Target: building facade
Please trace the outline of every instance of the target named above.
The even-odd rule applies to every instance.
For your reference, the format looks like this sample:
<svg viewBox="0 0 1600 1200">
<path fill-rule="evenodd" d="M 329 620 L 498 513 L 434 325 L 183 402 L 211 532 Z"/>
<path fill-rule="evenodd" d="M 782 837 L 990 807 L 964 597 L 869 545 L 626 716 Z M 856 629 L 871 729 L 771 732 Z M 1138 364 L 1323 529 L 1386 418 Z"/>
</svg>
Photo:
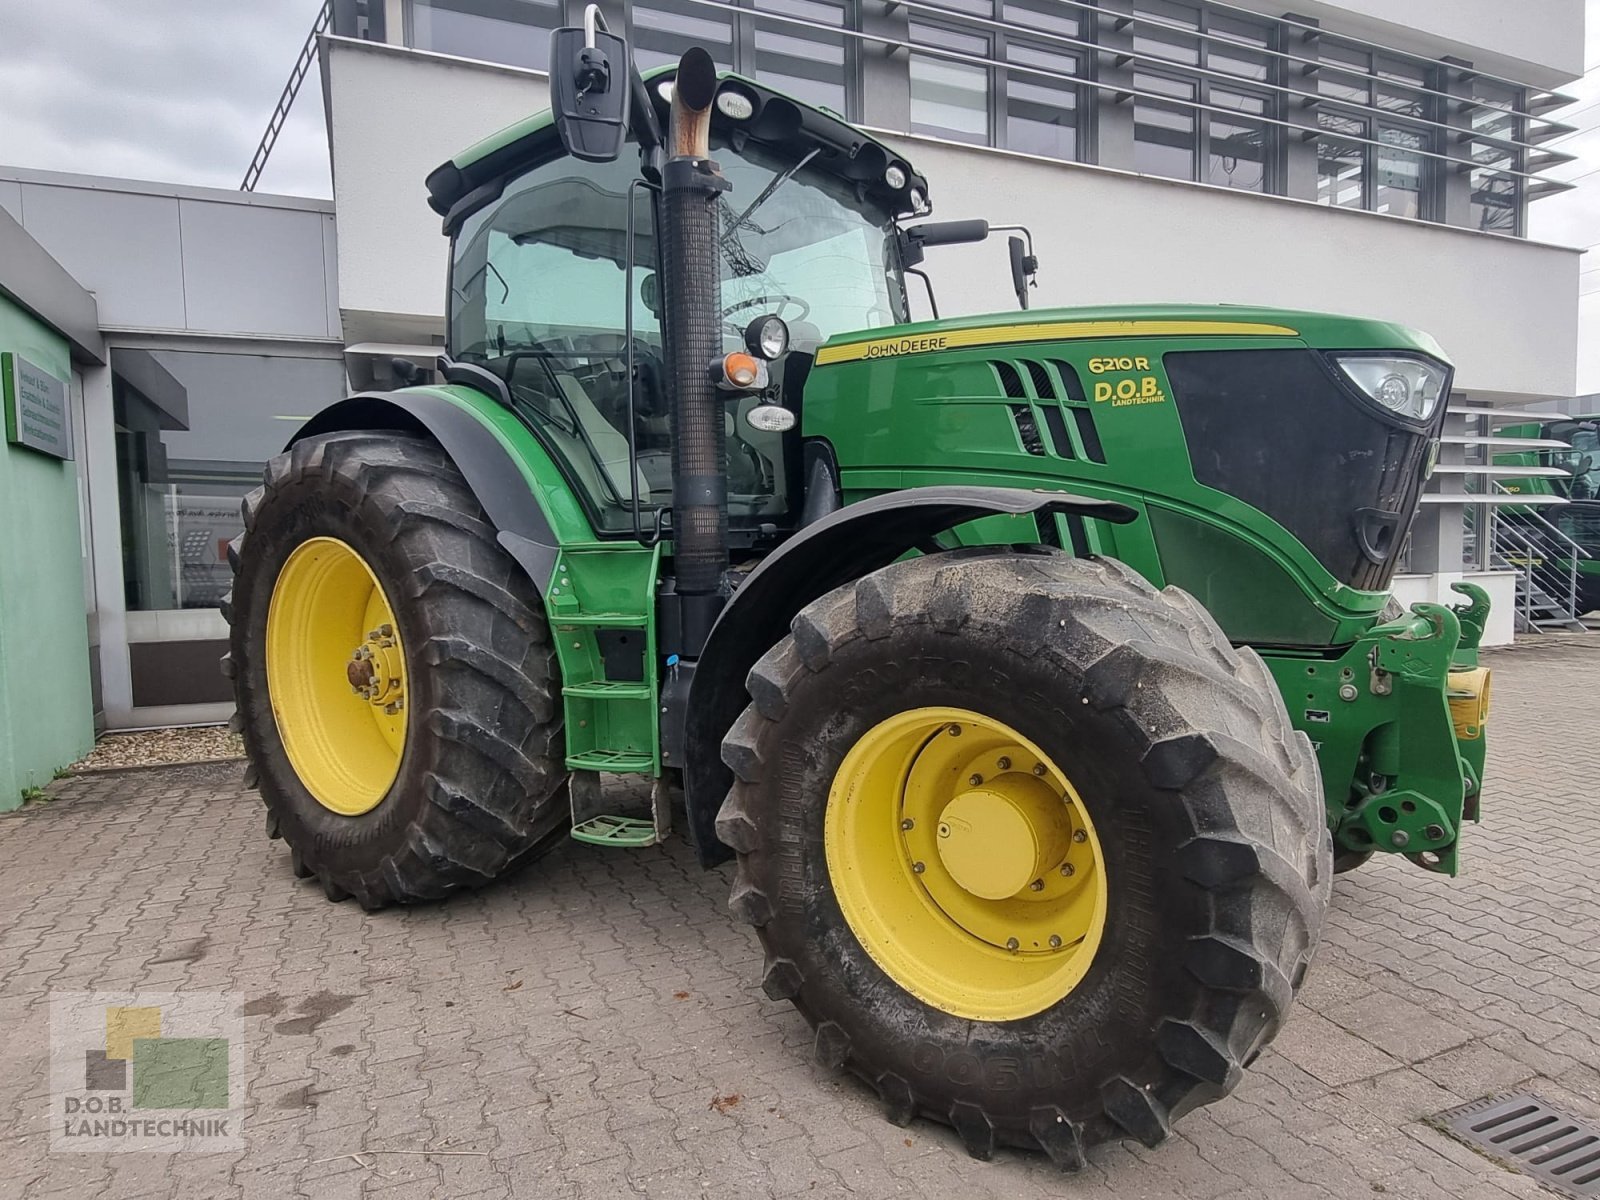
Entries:
<svg viewBox="0 0 1600 1200">
<path fill-rule="evenodd" d="M 81 426 L 75 457 L 82 514 L 82 602 L 87 611 L 95 721 L 113 729 L 226 720 L 232 701 L 217 668 L 227 630 L 217 606 L 230 585 L 225 545 L 238 532 L 240 500 L 301 419 L 346 393 L 334 274 L 336 256 L 332 205 L 325 202 L 0 167 L 0 215 L 91 297 L 101 357 L 73 364 L 72 388 Z M 12 259 L 0 260 L 0 287 L 13 277 Z"/>
</svg>

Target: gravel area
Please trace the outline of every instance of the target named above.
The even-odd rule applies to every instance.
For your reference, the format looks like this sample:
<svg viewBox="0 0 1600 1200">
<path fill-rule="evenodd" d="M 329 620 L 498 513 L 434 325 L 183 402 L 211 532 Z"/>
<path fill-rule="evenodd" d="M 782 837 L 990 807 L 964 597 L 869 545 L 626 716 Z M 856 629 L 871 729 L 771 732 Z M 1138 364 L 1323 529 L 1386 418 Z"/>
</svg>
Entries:
<svg viewBox="0 0 1600 1200">
<path fill-rule="evenodd" d="M 165 765 L 210 760 L 243 757 L 242 740 L 223 726 L 206 727 L 163 729 L 129 733 L 113 733 L 102 736 L 91 752 L 72 766 L 73 772 L 144 766 Z"/>
</svg>

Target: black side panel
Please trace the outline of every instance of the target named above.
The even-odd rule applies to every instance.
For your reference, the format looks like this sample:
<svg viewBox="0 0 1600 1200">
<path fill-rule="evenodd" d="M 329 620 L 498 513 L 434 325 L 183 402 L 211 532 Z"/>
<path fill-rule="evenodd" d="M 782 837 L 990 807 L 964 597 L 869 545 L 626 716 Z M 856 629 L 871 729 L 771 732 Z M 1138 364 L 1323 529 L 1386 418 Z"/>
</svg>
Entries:
<svg viewBox="0 0 1600 1200">
<path fill-rule="evenodd" d="M 1349 393 L 1315 351 L 1273 350 L 1173 352 L 1162 359 L 1179 408 L 1196 480 L 1258 508 L 1296 537 L 1340 582 L 1370 591 L 1387 589 L 1417 505 L 1430 435 L 1436 435 L 1444 404 L 1429 428 L 1401 425 L 1385 418 L 1375 406 Z"/>
<path fill-rule="evenodd" d="M 463 408 L 422 389 L 357 394 L 320 412 L 298 430 L 289 444 L 310 436 L 346 429 L 391 429 L 429 434 L 455 462 L 498 531 L 498 542 L 517 560 L 541 595 L 554 567 L 560 543 L 514 462 L 487 428 Z"/>
<path fill-rule="evenodd" d="M 720 758 L 721 740 L 748 702 L 745 681 L 752 665 L 787 633 L 793 618 L 803 607 L 835 588 L 882 567 L 952 527 L 992 514 L 1075 514 L 1123 524 L 1137 520 L 1138 511 L 1123 504 L 1054 491 L 955 486 L 913 488 L 874 497 L 828 515 L 793 536 L 751 573 L 721 612 L 698 661 L 688 696 L 684 780 L 690 833 L 703 866 L 712 866 L 732 856 L 716 836 L 713 824 L 732 777 Z"/>
</svg>

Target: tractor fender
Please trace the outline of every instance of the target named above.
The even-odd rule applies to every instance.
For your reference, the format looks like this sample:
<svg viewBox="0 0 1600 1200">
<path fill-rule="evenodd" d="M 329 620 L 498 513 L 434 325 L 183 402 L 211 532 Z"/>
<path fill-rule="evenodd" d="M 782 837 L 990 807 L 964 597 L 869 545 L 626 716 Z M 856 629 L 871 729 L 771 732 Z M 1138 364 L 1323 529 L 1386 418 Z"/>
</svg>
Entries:
<svg viewBox="0 0 1600 1200">
<path fill-rule="evenodd" d="M 1122 524 L 1134 521 L 1139 513 L 1129 505 L 1052 490 L 973 486 L 927 486 L 896 491 L 848 505 L 796 533 L 751 572 L 723 608 L 697 661 L 681 705 L 681 748 L 689 831 L 701 863 L 709 868 L 733 856 L 716 835 L 714 821 L 733 779 L 720 757 L 721 741 L 747 704 L 746 678 L 756 661 L 788 633 L 793 618 L 805 607 L 832 590 L 887 565 L 954 526 L 992 515 L 1071 513 Z M 663 731 L 667 746 L 680 740 L 670 728 Z"/>
<path fill-rule="evenodd" d="M 542 598 L 559 553 L 559 539 L 516 463 L 491 430 L 468 409 L 422 388 L 395 391 L 358 393 L 321 411 L 300 428 L 289 445 L 308 437 L 342 430 L 383 429 L 425 433 L 437 442 L 461 472 L 498 533 L 498 542 L 522 568 Z"/>
</svg>

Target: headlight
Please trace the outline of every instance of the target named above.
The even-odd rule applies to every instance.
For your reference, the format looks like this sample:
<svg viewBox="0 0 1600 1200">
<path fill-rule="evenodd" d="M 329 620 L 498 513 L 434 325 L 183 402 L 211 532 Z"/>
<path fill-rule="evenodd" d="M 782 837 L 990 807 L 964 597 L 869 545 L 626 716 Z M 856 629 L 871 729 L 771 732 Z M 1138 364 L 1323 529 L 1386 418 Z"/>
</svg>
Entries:
<svg viewBox="0 0 1600 1200">
<path fill-rule="evenodd" d="M 903 189 L 908 181 L 905 169 L 898 164 L 890 164 L 884 172 L 884 182 L 892 189 L 897 191 Z"/>
<path fill-rule="evenodd" d="M 717 93 L 716 106 L 725 116 L 735 120 L 747 120 L 753 115 L 754 105 L 751 99 L 741 91 L 729 88 L 725 88 Z"/>
<path fill-rule="evenodd" d="M 785 322 L 774 314 L 756 318 L 746 327 L 744 338 L 750 352 L 770 361 L 776 359 L 785 352 L 789 343 L 789 332 Z"/>
<path fill-rule="evenodd" d="M 1420 358 L 1361 354 L 1332 356 L 1340 370 L 1360 391 L 1383 407 L 1403 417 L 1416 420 L 1426 420 L 1437 410 L 1447 371 L 1438 364 Z"/>
</svg>

